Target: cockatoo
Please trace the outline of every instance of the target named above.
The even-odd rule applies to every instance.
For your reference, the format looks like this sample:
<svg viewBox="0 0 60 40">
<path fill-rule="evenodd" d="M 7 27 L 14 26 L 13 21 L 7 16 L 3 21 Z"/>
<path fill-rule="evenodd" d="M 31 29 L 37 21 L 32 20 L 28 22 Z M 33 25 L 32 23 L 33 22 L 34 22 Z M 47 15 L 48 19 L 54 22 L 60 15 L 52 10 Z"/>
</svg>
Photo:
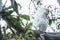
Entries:
<svg viewBox="0 0 60 40">
<path fill-rule="evenodd" d="M 39 30 L 45 32 L 48 25 L 48 18 L 47 20 L 48 13 L 48 9 L 44 8 L 40 8 L 40 9 L 36 11 L 36 17 L 35 22 L 36 28 L 39 28 Z"/>
</svg>

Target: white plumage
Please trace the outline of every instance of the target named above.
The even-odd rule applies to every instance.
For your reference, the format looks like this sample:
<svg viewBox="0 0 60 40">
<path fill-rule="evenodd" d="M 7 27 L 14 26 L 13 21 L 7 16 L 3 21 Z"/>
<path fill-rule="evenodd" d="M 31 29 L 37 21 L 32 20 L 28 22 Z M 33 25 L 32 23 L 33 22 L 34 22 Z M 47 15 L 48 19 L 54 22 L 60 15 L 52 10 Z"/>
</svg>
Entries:
<svg viewBox="0 0 60 40">
<path fill-rule="evenodd" d="M 36 11 L 34 23 L 36 28 L 39 28 L 39 30 L 44 32 L 44 30 L 45 32 L 48 25 L 47 14 L 44 12 L 46 12 L 46 8 L 42 8 Z"/>
</svg>

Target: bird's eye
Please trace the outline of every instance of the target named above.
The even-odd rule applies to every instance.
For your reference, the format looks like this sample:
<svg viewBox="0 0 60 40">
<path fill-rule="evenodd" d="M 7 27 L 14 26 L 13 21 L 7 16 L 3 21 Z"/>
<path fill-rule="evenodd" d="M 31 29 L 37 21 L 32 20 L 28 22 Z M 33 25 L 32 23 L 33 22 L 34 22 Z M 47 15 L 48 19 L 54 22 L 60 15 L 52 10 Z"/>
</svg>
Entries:
<svg viewBox="0 0 60 40">
<path fill-rule="evenodd" d="M 45 11 L 44 14 L 47 15 L 48 15 L 49 12 Z"/>
</svg>

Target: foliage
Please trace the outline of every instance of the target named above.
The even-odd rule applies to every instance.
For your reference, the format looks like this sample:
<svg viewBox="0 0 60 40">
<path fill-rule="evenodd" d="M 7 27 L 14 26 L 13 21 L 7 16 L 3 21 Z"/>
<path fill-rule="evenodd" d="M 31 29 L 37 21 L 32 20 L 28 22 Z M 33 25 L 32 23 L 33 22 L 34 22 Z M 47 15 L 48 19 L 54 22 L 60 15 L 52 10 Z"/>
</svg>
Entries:
<svg viewBox="0 0 60 40">
<path fill-rule="evenodd" d="M 3 30 L 2 32 L 3 32 L 3 40 L 38 40 L 38 37 L 36 38 L 36 37 L 33 31 L 31 30 L 32 25 L 34 25 L 31 22 L 29 22 L 30 21 L 30 16 L 25 14 L 21 14 L 19 13 L 18 6 L 20 7 L 20 9 L 23 7 L 14 0 L 10 0 L 11 3 L 11 6 L 7 7 L 5 5 L 2 7 L 3 9 L 2 9 L 2 12 L 0 12 L 0 14 L 2 17 L 2 19 L 6 21 L 7 24 L 7 28 L 4 27 L 2 28 Z M 52 19 L 49 16 L 48 21 L 50 26 L 52 24 L 52 22 L 55 22 L 56 20 L 55 18 L 53 18 L 53 16 L 51 16 L 52 17 Z M 31 2 L 33 2 L 34 5 L 35 6 L 35 8 L 37 8 L 34 3 L 37 2 L 38 7 L 39 5 L 43 5 L 41 4 L 41 1 L 38 0 L 31 0 Z M 6 33 L 6 30 L 9 28 L 12 31 L 12 33 Z M 49 10 L 46 10 L 49 11 L 49 12 L 45 12 L 46 16 L 50 12 L 52 14 L 52 11 Z M 23 21 L 23 19 L 26 20 L 27 22 L 25 25 Z M 16 16 L 15 15 L 12 15 L 15 12 L 17 14 Z M 60 25 L 58 26 L 58 29 L 60 29 Z M 39 32 L 38 31 L 39 35 L 41 34 L 39 32 L 41 32 L 39 31 Z M 11 10 L 12 8 L 13 10 Z M 2 35 L 2 34 L 0 34 L 0 35 Z M 36 35 L 38 35 L 37 33 Z M 39 37 L 41 39 L 40 37 Z M 37 9 L 36 9 L 37 10 Z M 0 33 L 1 33 L 1 32 Z M 1 36 L 0 36 L 1 37 Z M 43 38 L 43 37 L 42 38 Z"/>
<path fill-rule="evenodd" d="M 2 19 L 5 20 L 8 25 L 7 25 L 7 28 L 4 27 L 2 28 L 3 30 L 2 32 L 3 32 L 3 40 L 35 40 L 35 38 L 32 31 L 30 29 L 32 25 L 32 23 L 31 22 L 26 24 L 24 24 L 24 22 L 22 21 L 22 19 L 25 19 L 26 21 L 30 21 L 30 16 L 29 15 L 21 14 L 18 12 L 18 6 L 20 6 L 21 9 L 21 5 L 16 2 L 15 0 L 10 0 L 11 1 L 11 6 L 8 7 L 5 7 L 5 5 L 3 6 L 3 9 L 1 13 Z M 8 28 L 12 31 L 12 33 L 6 33 L 6 31 Z M 17 16 L 14 15 L 11 15 L 13 12 L 16 12 Z M 13 10 L 9 10 L 10 9 L 13 8 Z M 25 28 L 21 27 L 24 26 Z M 22 30 L 21 32 L 20 30 Z M 12 29 L 12 28 L 14 28 Z M 15 29 L 13 30 L 13 29 Z M 16 30 L 14 31 L 14 30 Z M 22 29 L 23 28 L 23 29 Z M 16 31 L 16 32 L 15 32 Z"/>
<path fill-rule="evenodd" d="M 33 33 L 31 30 L 29 30 L 24 33 L 20 33 L 20 36 L 19 37 L 17 36 L 14 37 L 14 39 L 12 38 L 11 40 L 12 40 L 12 39 L 15 40 L 35 40 L 35 36 L 34 38 Z"/>
</svg>

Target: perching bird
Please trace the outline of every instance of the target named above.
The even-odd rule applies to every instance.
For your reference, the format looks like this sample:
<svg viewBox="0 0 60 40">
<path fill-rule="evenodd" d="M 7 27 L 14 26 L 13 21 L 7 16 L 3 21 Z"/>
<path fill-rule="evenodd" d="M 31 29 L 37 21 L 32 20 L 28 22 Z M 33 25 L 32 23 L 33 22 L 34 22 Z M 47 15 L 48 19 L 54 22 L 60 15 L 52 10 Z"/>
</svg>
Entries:
<svg viewBox="0 0 60 40">
<path fill-rule="evenodd" d="M 37 13 L 36 16 L 37 16 L 35 21 L 36 23 L 36 28 L 39 27 L 39 30 L 45 32 L 48 25 L 48 18 L 47 20 L 48 12 L 49 12 L 48 9 L 44 8 L 42 8 L 35 13 Z"/>
</svg>

